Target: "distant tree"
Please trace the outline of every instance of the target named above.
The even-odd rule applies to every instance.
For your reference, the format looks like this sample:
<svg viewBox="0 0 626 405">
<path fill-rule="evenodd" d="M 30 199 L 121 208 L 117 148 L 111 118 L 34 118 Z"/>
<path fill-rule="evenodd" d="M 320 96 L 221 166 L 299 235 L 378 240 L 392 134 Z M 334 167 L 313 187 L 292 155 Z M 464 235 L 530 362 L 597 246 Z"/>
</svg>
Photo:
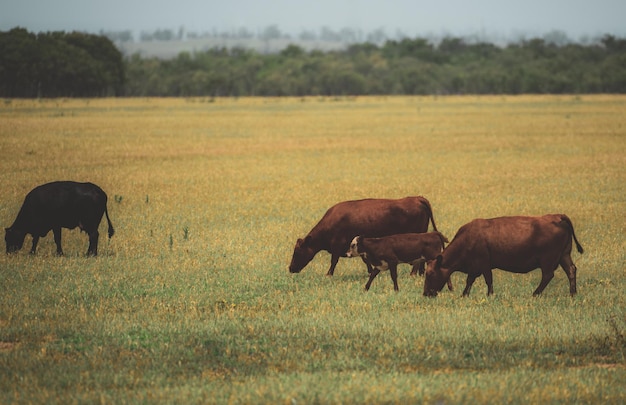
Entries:
<svg viewBox="0 0 626 405">
<path fill-rule="evenodd" d="M 29 33 L 26 29 L 17 27 L 7 32 L 0 32 L 0 65 L 0 95 L 3 97 L 38 97 L 40 88 L 38 65 L 40 60 L 41 47 L 35 34 Z"/>
<path fill-rule="evenodd" d="M 550 45 L 554 45 L 558 47 L 562 47 L 568 45 L 571 41 L 565 32 L 557 30 L 553 30 L 544 35 L 543 38 L 546 43 Z"/>
<path fill-rule="evenodd" d="M 332 29 L 326 26 L 323 26 L 320 31 L 320 33 L 319 38 L 324 41 L 333 42 L 340 42 L 342 38 L 341 34 L 332 30 Z"/>
<path fill-rule="evenodd" d="M 259 36 L 260 39 L 266 41 L 274 40 L 279 39 L 283 36 L 280 30 L 277 25 L 273 25 L 267 26 L 261 33 Z"/>
<path fill-rule="evenodd" d="M 387 34 L 386 34 L 384 29 L 382 28 L 378 28 L 373 31 L 367 34 L 366 38 L 367 42 L 370 42 L 376 44 L 380 44 L 384 43 L 387 39 Z"/>
<path fill-rule="evenodd" d="M 170 41 L 176 38 L 176 36 L 172 30 L 170 29 L 158 29 L 154 31 L 153 36 L 154 40 L 163 41 Z"/>
<path fill-rule="evenodd" d="M 317 39 L 317 35 L 314 31 L 304 30 L 298 36 L 298 38 L 302 41 L 314 41 Z"/>
<path fill-rule="evenodd" d="M 296 45 L 290 44 L 288 47 L 281 51 L 280 54 L 281 56 L 289 58 L 297 58 L 302 57 L 305 53 L 305 51 L 300 47 Z"/>
<path fill-rule="evenodd" d="M 439 51 L 449 55 L 458 54 L 466 50 L 468 46 L 462 38 L 454 37 L 448 37 L 443 39 L 440 43 L 438 47 Z"/>
<path fill-rule="evenodd" d="M 254 33 L 250 31 L 244 27 L 242 27 L 237 30 L 237 34 L 236 36 L 241 39 L 250 39 L 254 37 Z"/>
<path fill-rule="evenodd" d="M 98 89 L 94 91 L 95 95 L 121 95 L 124 82 L 124 65 L 122 55 L 118 48 L 107 38 L 103 36 L 99 36 L 77 32 L 73 32 L 65 35 L 65 41 L 71 45 L 86 51 L 99 67 L 94 73 L 99 72 L 100 77 L 97 79 L 100 84 Z"/>
<path fill-rule="evenodd" d="M 75 32 L 71 33 L 55 32 L 32 34 L 23 29 L 19 28 L 0 33 L 0 48 L 4 50 L 0 54 L 0 97 L 86 97 L 116 95 L 122 95 L 124 80 L 124 65 L 121 53 L 107 37 Z"/>
<path fill-rule="evenodd" d="M 132 31 L 128 30 L 120 31 L 105 31 L 101 30 L 99 35 L 109 38 L 112 42 L 117 43 L 122 43 L 133 42 L 134 38 L 133 37 Z"/>
<path fill-rule="evenodd" d="M 151 33 L 144 31 L 143 30 L 140 34 L 140 41 L 145 42 L 151 41 L 154 40 L 154 35 Z"/>
<path fill-rule="evenodd" d="M 610 52 L 626 52 L 626 39 L 616 38 L 615 36 L 606 34 L 608 35 L 603 36 L 600 41 L 603 46 Z"/>
<path fill-rule="evenodd" d="M 421 38 L 412 39 L 405 38 L 399 41 L 390 40 L 386 42 L 383 48 L 383 52 L 387 58 L 408 57 L 429 60 L 433 59 L 432 54 L 434 50 L 434 46 L 425 39 Z"/>
<path fill-rule="evenodd" d="M 354 43 L 358 42 L 359 38 L 359 34 L 356 30 L 349 28 L 344 28 L 339 31 L 339 37 L 341 41 L 342 42 L 351 44 Z"/>
</svg>

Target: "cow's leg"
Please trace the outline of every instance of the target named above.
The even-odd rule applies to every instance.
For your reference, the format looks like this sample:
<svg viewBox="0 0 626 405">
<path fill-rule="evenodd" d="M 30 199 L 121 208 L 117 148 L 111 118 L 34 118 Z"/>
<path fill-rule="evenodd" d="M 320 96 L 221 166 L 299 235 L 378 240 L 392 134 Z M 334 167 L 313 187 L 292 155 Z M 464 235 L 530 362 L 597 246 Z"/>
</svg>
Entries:
<svg viewBox="0 0 626 405">
<path fill-rule="evenodd" d="M 489 269 L 485 271 L 484 270 L 483 274 L 485 281 L 487 285 L 487 296 L 488 296 L 493 294 L 493 280 L 492 269 Z"/>
<path fill-rule="evenodd" d="M 98 242 L 99 238 L 99 234 L 98 230 L 96 230 L 89 233 L 89 245 L 87 253 L 87 256 L 96 256 L 97 254 Z"/>
<path fill-rule="evenodd" d="M 327 273 L 326 276 L 333 276 L 335 268 L 339 260 L 340 255 L 333 253 L 331 255 L 331 264 Z"/>
<path fill-rule="evenodd" d="M 568 254 L 562 257 L 560 264 L 567 276 L 569 281 L 570 287 L 570 295 L 573 296 L 577 293 L 576 282 L 576 278 L 577 268 L 573 262 L 570 255 Z"/>
<path fill-rule="evenodd" d="M 533 296 L 537 296 L 541 294 L 547 285 L 551 280 L 554 276 L 554 270 L 553 268 L 549 270 L 549 269 L 545 267 L 541 267 L 542 273 L 542 278 L 539 285 L 535 291 L 533 292 Z"/>
<path fill-rule="evenodd" d="M 473 283 L 480 274 L 478 273 L 468 273 L 468 275 L 466 281 L 466 285 L 464 290 L 462 294 L 462 296 L 468 296 Z"/>
<path fill-rule="evenodd" d="M 392 279 L 394 286 L 394 291 L 399 291 L 399 289 L 397 279 L 397 264 L 393 263 L 392 262 L 389 266 L 390 275 Z"/>
<path fill-rule="evenodd" d="M 35 254 L 36 252 L 37 245 L 39 240 L 39 235 L 33 235 L 32 240 L 32 244 L 30 252 L 30 254 Z"/>
<path fill-rule="evenodd" d="M 61 229 L 60 227 L 58 228 L 54 228 L 53 230 L 54 240 L 56 245 L 57 251 L 58 252 L 56 252 L 58 256 L 63 256 L 63 253 L 61 245 Z"/>
<path fill-rule="evenodd" d="M 447 284 L 449 291 L 453 291 L 454 290 L 453 287 L 451 279 L 451 277 L 448 277 Z"/>
<path fill-rule="evenodd" d="M 365 290 L 368 291 L 374 279 L 378 275 L 380 271 L 378 268 L 374 267 L 372 270 L 372 272 L 370 273 L 368 281 L 365 286 Z"/>
</svg>

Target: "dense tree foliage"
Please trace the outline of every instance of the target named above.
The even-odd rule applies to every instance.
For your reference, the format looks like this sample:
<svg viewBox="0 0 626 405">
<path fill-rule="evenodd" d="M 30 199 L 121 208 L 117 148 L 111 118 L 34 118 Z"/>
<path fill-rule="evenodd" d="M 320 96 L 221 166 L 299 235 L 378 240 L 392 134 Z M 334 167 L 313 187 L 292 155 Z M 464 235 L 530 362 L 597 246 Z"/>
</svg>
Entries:
<svg viewBox="0 0 626 405">
<path fill-rule="evenodd" d="M 524 40 L 504 46 L 452 37 L 434 43 L 424 38 L 388 40 L 381 44 L 371 42 L 350 44 L 342 51 L 306 51 L 298 45 L 290 45 L 277 54 L 263 54 L 244 48 L 216 48 L 201 52 L 182 52 L 174 59 L 160 59 L 134 54 L 125 59 L 108 37 L 75 32 L 67 33 L 59 32 L 32 34 L 20 27 L 7 32 L 0 32 L 0 97 L 82 97 L 124 95 L 129 96 L 301 96 L 309 95 L 450 94 L 595 93 L 626 93 L 626 40 L 608 35 L 593 43 L 583 45 L 549 37 Z"/>
<path fill-rule="evenodd" d="M 626 40 L 608 36 L 595 43 L 587 45 L 571 43 L 559 44 L 542 39 L 531 39 L 501 47 L 485 42 L 469 43 L 460 38 L 446 38 L 436 45 L 423 38 L 386 41 L 381 47 L 372 43 L 352 44 L 343 51 L 325 52 L 316 51 L 306 52 L 297 45 L 291 45 L 278 54 L 264 54 L 242 49 L 215 49 L 192 54 L 183 52 L 176 58 L 169 60 L 132 56 L 126 61 L 127 73 L 126 94 L 130 96 L 245 96 L 363 95 L 374 94 L 500 94 L 547 93 L 626 93 Z"/>
<path fill-rule="evenodd" d="M 123 95 L 124 75 L 124 62 L 122 54 L 107 37 L 76 32 L 69 33 L 52 32 L 33 34 L 22 28 L 16 28 L 6 32 L 0 32 L 0 97 L 89 97 Z"/>
</svg>

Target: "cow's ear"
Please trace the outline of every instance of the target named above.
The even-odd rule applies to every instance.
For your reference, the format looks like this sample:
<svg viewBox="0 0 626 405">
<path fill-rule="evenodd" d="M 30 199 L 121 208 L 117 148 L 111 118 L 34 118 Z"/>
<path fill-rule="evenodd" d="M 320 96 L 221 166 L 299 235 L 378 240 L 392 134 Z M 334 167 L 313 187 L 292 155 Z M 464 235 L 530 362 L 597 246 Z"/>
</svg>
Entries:
<svg viewBox="0 0 626 405">
<path fill-rule="evenodd" d="M 442 256 L 441 254 L 436 257 L 435 269 L 439 269 L 441 266 L 442 260 Z"/>
</svg>

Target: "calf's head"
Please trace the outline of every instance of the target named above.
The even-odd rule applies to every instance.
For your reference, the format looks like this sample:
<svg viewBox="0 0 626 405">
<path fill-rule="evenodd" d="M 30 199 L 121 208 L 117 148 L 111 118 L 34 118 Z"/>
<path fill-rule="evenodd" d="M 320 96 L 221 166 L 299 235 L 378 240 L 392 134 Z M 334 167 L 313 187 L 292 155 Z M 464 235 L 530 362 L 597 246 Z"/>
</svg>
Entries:
<svg viewBox="0 0 626 405">
<path fill-rule="evenodd" d="M 361 236 L 358 236 L 354 237 L 350 244 L 348 251 L 347 250 L 346 255 L 348 258 L 352 257 L 356 257 L 362 254 L 363 253 L 359 251 L 359 248 L 361 244 L 362 237 Z"/>
<path fill-rule="evenodd" d="M 8 254 L 16 252 L 20 250 L 23 246 L 24 241 L 26 233 L 10 228 L 5 228 L 5 232 L 6 252 Z"/>
<path fill-rule="evenodd" d="M 290 273 L 299 273 L 313 258 L 317 252 L 311 245 L 311 238 L 312 237 L 308 236 L 303 239 L 298 239 L 295 246 L 291 262 L 289 268 Z"/>
<path fill-rule="evenodd" d="M 424 289 L 423 295 L 433 297 L 437 296 L 438 292 L 441 291 L 446 283 L 448 274 L 441 266 L 442 260 L 443 259 L 442 255 L 438 255 L 435 260 L 429 261 L 425 272 Z"/>
</svg>

